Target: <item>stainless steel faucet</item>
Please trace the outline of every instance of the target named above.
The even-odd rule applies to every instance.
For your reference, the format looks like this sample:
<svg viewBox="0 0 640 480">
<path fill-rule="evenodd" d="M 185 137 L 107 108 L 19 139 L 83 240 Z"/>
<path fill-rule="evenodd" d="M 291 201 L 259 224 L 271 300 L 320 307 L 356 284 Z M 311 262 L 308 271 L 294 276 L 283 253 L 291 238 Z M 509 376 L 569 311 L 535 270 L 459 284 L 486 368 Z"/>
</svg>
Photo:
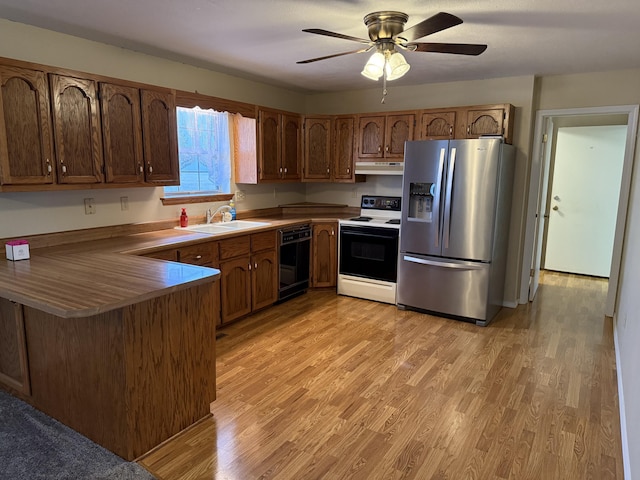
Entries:
<svg viewBox="0 0 640 480">
<path fill-rule="evenodd" d="M 212 213 L 211 208 L 207 209 L 206 214 L 206 222 L 207 224 L 212 223 L 212 222 L 214 218 L 221 210 L 225 209 L 229 210 L 232 208 L 228 205 L 223 205 L 219 207 Z M 223 219 L 220 221 L 224 221 Z"/>
</svg>

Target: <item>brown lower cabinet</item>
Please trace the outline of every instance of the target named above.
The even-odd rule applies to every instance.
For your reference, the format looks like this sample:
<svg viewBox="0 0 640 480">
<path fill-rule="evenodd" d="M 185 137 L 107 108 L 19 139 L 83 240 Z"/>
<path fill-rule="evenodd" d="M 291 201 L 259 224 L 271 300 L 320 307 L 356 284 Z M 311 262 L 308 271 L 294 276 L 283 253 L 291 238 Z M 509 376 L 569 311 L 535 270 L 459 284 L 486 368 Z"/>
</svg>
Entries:
<svg viewBox="0 0 640 480">
<path fill-rule="evenodd" d="M 0 382 L 12 388 L 25 395 L 30 395 L 30 386 L 23 311 L 22 305 L 10 301 L 6 299 L 0 299 Z"/>
<path fill-rule="evenodd" d="M 335 287 L 337 282 L 337 222 L 328 222 L 326 223 L 317 223 L 313 225 L 312 260 L 312 273 L 311 286 L 316 288 L 325 287 Z"/>
<path fill-rule="evenodd" d="M 273 304 L 277 301 L 278 279 L 277 231 L 273 230 L 219 241 L 221 279 L 220 283 L 221 291 L 221 316 L 223 324 L 233 321 L 257 310 Z"/>
</svg>

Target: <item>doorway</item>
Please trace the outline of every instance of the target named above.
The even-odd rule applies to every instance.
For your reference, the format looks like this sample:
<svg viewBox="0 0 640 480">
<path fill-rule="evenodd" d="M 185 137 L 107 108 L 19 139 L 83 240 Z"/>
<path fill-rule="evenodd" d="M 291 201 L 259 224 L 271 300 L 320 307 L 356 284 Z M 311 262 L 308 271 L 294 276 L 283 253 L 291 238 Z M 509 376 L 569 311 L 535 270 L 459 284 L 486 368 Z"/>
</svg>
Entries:
<svg viewBox="0 0 640 480">
<path fill-rule="evenodd" d="M 545 224 L 551 204 L 547 201 L 551 171 L 551 161 L 555 146 L 554 142 L 559 128 L 570 126 L 626 125 L 626 135 L 624 139 L 624 157 L 622 167 L 622 176 L 617 204 L 615 227 L 609 274 L 609 289 L 604 313 L 609 316 L 613 316 L 618 285 L 625 221 L 628 204 L 638 117 L 638 105 L 559 110 L 542 110 L 537 112 L 531 168 L 522 270 L 520 289 L 520 303 L 526 303 L 534 298 L 538 286 L 544 241 Z"/>
</svg>

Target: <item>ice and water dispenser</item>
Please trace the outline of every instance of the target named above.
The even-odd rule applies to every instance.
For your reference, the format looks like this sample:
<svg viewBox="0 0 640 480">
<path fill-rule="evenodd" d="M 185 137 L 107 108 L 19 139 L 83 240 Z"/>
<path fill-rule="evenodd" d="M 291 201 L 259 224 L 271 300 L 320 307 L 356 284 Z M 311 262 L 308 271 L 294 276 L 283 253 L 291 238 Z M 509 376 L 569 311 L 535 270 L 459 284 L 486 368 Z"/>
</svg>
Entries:
<svg viewBox="0 0 640 480">
<path fill-rule="evenodd" d="M 410 183 L 408 221 L 431 223 L 433 220 L 433 212 L 434 196 L 436 184 L 432 183 Z"/>
</svg>

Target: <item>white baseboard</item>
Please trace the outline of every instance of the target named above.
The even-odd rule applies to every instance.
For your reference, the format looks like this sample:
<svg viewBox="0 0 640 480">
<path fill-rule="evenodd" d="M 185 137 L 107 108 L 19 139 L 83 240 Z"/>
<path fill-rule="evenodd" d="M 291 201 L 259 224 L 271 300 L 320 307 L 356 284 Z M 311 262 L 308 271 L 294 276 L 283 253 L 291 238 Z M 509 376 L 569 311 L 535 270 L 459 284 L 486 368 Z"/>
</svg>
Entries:
<svg viewBox="0 0 640 480">
<path fill-rule="evenodd" d="M 618 392 L 620 415 L 620 424 L 621 438 L 623 462 L 624 476 L 625 479 L 631 479 L 631 473 L 629 453 L 627 430 L 626 425 L 627 425 L 625 411 L 624 393 L 622 379 L 621 364 L 619 350 L 618 334 L 616 329 L 617 319 L 614 314 L 613 324 L 614 334 L 614 345 L 616 361 Z"/>
<path fill-rule="evenodd" d="M 503 299 L 503 307 L 514 308 L 515 308 L 518 306 L 518 302 L 516 301 L 504 301 Z"/>
</svg>

